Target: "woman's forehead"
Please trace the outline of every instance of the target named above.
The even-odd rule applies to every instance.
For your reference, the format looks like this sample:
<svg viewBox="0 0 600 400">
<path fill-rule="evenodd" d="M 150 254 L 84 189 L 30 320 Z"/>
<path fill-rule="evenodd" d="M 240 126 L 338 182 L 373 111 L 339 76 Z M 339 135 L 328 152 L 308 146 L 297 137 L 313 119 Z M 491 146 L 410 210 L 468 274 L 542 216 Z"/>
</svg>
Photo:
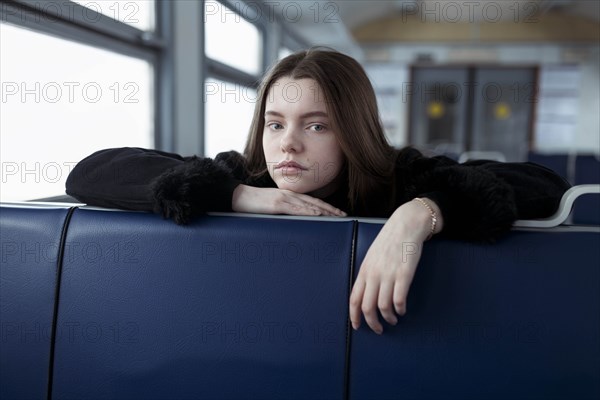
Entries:
<svg viewBox="0 0 600 400">
<path fill-rule="evenodd" d="M 295 108 L 300 107 L 309 107 L 317 111 L 326 111 L 326 104 L 323 92 L 318 84 L 315 80 L 307 78 L 303 79 L 292 79 L 288 77 L 284 77 L 279 79 L 273 83 L 269 90 L 266 101 L 266 105 L 267 109 L 271 108 L 286 107 L 291 107 Z"/>
</svg>

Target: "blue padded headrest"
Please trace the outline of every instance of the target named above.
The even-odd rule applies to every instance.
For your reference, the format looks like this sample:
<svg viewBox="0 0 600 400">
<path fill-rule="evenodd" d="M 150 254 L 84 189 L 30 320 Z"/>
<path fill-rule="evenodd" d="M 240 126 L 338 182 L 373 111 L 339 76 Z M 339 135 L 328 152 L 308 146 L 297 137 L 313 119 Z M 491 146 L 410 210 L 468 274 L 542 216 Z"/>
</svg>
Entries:
<svg viewBox="0 0 600 400">
<path fill-rule="evenodd" d="M 72 217 L 66 243 L 74 250 L 64 261 L 58 325 L 63 334 L 57 337 L 53 395 L 59 398 L 81 398 L 91 394 L 98 399 L 137 397 L 146 399 L 179 398 L 343 398 L 344 385 L 349 275 L 353 222 L 323 222 L 316 227 L 315 222 L 266 219 L 223 217 L 203 217 L 184 227 L 148 214 L 77 210 Z"/>
</svg>

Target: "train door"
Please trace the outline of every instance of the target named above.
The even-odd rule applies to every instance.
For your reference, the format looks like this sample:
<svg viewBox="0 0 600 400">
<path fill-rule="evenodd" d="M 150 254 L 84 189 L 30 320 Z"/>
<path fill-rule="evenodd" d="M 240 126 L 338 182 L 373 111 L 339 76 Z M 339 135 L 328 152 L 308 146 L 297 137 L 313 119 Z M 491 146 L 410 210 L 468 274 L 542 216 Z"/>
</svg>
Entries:
<svg viewBox="0 0 600 400">
<path fill-rule="evenodd" d="M 503 67 L 412 67 L 409 133 L 410 144 L 440 152 L 460 153 L 466 151 L 495 151 L 503 153 L 507 161 L 525 161 L 531 143 L 536 81 L 536 69 L 525 67 L 521 68 Z"/>
<path fill-rule="evenodd" d="M 412 84 L 408 87 L 411 98 L 409 138 L 411 144 L 421 147 L 430 148 L 441 147 L 446 148 L 451 147 L 453 152 L 461 152 L 466 150 L 465 145 L 467 138 L 467 116 L 468 98 L 465 94 L 464 84 L 468 81 L 468 71 L 464 68 L 451 68 L 424 67 L 412 69 Z"/>
<path fill-rule="evenodd" d="M 534 68 L 476 68 L 475 73 L 475 80 L 473 110 L 472 117 L 473 121 L 471 137 L 470 150 L 479 151 L 498 151 L 504 154 L 507 161 L 526 161 L 532 137 L 533 109 L 536 96 L 535 89 L 535 82 L 536 74 Z"/>
</svg>

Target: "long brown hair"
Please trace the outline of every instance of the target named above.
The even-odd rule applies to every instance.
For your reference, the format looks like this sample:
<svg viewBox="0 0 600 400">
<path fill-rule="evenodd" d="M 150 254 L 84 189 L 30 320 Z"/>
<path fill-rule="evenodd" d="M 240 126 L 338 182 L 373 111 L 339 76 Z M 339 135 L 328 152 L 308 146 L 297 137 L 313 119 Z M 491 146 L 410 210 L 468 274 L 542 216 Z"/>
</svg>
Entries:
<svg viewBox="0 0 600 400">
<path fill-rule="evenodd" d="M 289 55 L 270 68 L 260 85 L 252 123 L 244 152 L 250 177 L 259 179 L 268 173 L 262 145 L 264 125 L 265 101 L 271 87 L 279 78 L 288 77 L 295 80 L 307 78 L 314 80 L 321 88 L 327 105 L 331 124 L 346 161 L 345 179 L 347 179 L 348 191 L 349 215 L 378 216 L 388 216 L 394 204 L 395 190 L 394 168 L 396 152 L 386 139 L 379 116 L 374 90 L 363 68 L 355 59 L 329 48 L 313 47 Z"/>
</svg>

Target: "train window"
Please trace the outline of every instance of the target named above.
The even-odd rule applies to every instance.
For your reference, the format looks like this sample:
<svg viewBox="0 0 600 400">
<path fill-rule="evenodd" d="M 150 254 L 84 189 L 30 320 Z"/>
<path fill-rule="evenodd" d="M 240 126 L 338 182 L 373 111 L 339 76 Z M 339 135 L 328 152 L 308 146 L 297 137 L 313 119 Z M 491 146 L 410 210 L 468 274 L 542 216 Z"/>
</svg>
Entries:
<svg viewBox="0 0 600 400">
<path fill-rule="evenodd" d="M 155 0 L 149 0 L 136 1 L 128 0 L 94 1 L 82 0 L 70 0 L 91 10 L 132 26 L 143 31 L 150 31 L 154 30 L 155 22 Z M 92 20 L 95 17 L 90 14 L 90 16 L 84 16 L 84 18 Z"/>
<path fill-rule="evenodd" d="M 2 115 L 0 119 L 0 149 L 2 172 L 1 201 L 28 200 L 64 194 L 65 181 L 70 171 L 77 161 L 101 148 L 127 146 L 154 147 L 154 134 L 153 67 L 149 62 L 2 23 L 0 27 L 0 46 L 2 50 L 0 69 L 2 73 Z"/>
<path fill-rule="evenodd" d="M 293 53 L 289 48 L 285 47 L 281 47 L 278 52 L 278 59 L 280 60 L 284 58 Z"/>
<path fill-rule="evenodd" d="M 205 80 L 205 156 L 214 158 L 219 152 L 233 150 L 243 152 L 251 121 L 257 96 L 257 90 L 241 85 L 212 78 Z"/>
<path fill-rule="evenodd" d="M 262 34 L 256 26 L 246 20 L 241 16 L 219 2 L 213 1 L 206 1 L 205 6 L 205 50 L 208 57 L 250 74 L 258 75 L 262 73 Z"/>
</svg>

